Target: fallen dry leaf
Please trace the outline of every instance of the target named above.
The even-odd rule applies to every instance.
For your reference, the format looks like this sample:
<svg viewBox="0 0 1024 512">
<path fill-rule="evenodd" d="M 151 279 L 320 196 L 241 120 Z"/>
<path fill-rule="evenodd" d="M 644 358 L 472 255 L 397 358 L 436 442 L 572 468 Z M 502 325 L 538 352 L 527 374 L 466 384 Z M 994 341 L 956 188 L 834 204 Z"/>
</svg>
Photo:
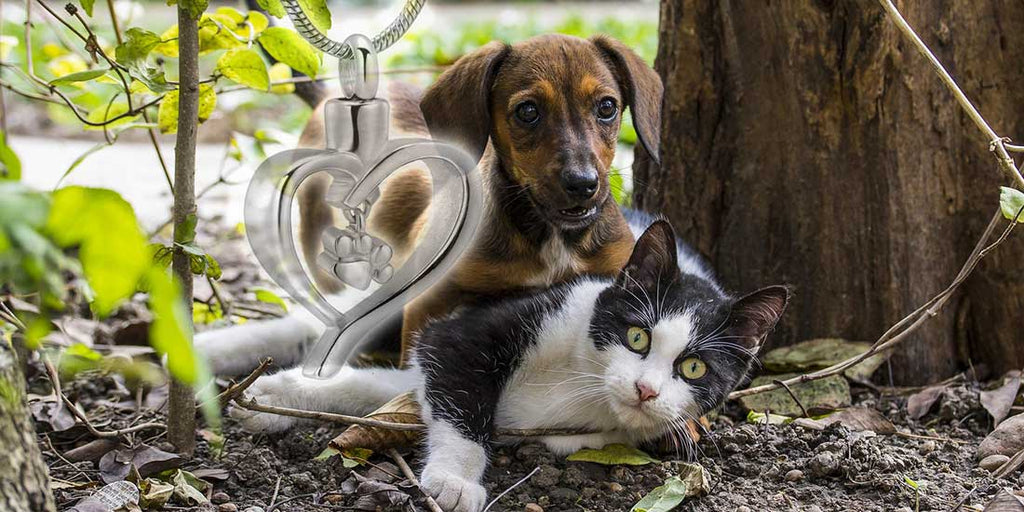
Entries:
<svg viewBox="0 0 1024 512">
<path fill-rule="evenodd" d="M 888 435 L 896 433 L 896 427 L 891 422 L 875 409 L 860 407 L 854 407 L 839 411 L 826 417 L 817 419 L 801 418 L 794 420 L 792 424 L 816 430 L 823 430 L 830 425 L 838 422 L 852 431 L 872 431 L 879 434 Z"/>
<path fill-rule="evenodd" d="M 332 440 L 328 445 L 332 448 L 339 451 L 351 448 L 365 448 L 378 452 L 382 452 L 389 448 L 402 448 L 413 446 L 420 438 L 422 432 L 414 431 L 401 431 L 371 427 L 360 425 L 352 425 Z M 366 416 L 366 418 L 396 423 L 413 424 L 421 423 L 419 405 L 411 392 L 396 397 L 373 412 Z"/>
<path fill-rule="evenodd" d="M 148 445 L 142 444 L 134 448 L 124 447 L 110 451 L 101 458 L 98 464 L 102 480 L 107 483 L 125 479 L 133 467 L 137 470 L 140 477 L 145 477 L 180 466 L 183 460 L 179 455 L 163 451 Z"/>
<path fill-rule="evenodd" d="M 994 425 L 997 426 L 1007 417 L 1016 399 L 1021 382 L 1021 372 L 1016 370 L 1007 373 L 1004 379 L 1004 384 L 992 390 L 980 392 L 980 402 L 993 418 Z"/>
<path fill-rule="evenodd" d="M 932 386 L 925 389 L 908 397 L 907 404 L 907 408 L 908 414 L 911 419 L 918 420 L 927 414 L 932 407 L 943 395 L 945 390 L 945 386 Z"/>
<path fill-rule="evenodd" d="M 1024 512 L 1024 499 L 1015 495 L 1007 489 L 1003 488 L 985 507 L 983 512 Z"/>
</svg>

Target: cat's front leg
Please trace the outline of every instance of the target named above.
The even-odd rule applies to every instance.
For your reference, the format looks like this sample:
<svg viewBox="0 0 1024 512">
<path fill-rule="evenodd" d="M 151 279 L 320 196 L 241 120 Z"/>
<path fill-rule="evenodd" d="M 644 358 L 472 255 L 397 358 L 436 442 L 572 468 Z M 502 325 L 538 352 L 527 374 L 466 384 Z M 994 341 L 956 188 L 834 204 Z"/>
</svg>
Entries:
<svg viewBox="0 0 1024 512">
<path fill-rule="evenodd" d="M 425 467 L 421 477 L 421 484 L 425 492 L 434 498 L 443 509 L 449 512 L 480 512 L 484 508 L 486 501 L 486 489 L 480 484 L 487 464 L 487 452 L 485 446 L 466 437 L 447 421 L 440 419 L 432 419 L 428 423 L 427 442 L 428 453 Z"/>
</svg>

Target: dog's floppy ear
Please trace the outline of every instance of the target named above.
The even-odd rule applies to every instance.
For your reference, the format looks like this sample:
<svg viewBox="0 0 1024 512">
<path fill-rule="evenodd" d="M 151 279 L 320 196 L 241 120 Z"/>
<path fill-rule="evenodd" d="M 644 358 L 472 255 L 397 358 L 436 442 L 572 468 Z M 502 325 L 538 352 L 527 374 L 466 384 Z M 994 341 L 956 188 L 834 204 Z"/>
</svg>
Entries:
<svg viewBox="0 0 1024 512">
<path fill-rule="evenodd" d="M 509 45 L 495 41 L 486 45 L 456 61 L 454 65 L 439 76 L 438 80 L 427 90 L 421 101 L 420 106 L 432 137 L 439 140 L 459 145 L 478 161 L 486 148 L 491 129 L 490 95 L 495 76 L 510 49 Z"/>
<path fill-rule="evenodd" d="M 644 148 L 656 163 L 660 164 L 660 134 L 663 93 L 663 87 L 660 77 L 632 50 L 620 42 L 607 36 L 599 35 L 590 39 L 610 64 L 624 95 L 624 99 L 632 113 L 632 119 L 639 139 Z"/>
</svg>

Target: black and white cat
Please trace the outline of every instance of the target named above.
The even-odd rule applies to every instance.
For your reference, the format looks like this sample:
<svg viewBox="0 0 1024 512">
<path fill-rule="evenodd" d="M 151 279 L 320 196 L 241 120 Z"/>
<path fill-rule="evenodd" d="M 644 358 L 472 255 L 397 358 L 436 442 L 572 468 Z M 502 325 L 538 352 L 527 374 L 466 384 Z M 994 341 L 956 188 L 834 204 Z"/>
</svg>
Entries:
<svg viewBox="0 0 1024 512">
<path fill-rule="evenodd" d="M 305 380 L 296 369 L 261 378 L 251 390 L 262 402 L 348 413 L 366 413 L 406 390 L 416 390 L 428 428 L 426 462 L 420 482 L 445 510 L 464 512 L 482 511 L 487 494 L 481 484 L 494 429 L 581 428 L 599 433 L 539 438 L 554 453 L 567 454 L 584 447 L 600 447 L 612 443 L 635 444 L 681 430 L 686 419 L 695 419 L 718 406 L 747 373 L 762 342 L 778 321 L 789 299 L 786 287 L 772 286 L 738 299 L 725 295 L 688 248 L 677 243 L 669 223 L 631 215 L 630 221 L 649 226 L 639 238 L 629 262 L 615 279 L 583 277 L 547 290 L 462 309 L 450 317 L 430 324 L 419 336 L 412 367 L 406 370 L 346 369 L 329 380 Z M 251 430 L 285 430 L 292 419 L 235 409 L 232 414 Z"/>
</svg>

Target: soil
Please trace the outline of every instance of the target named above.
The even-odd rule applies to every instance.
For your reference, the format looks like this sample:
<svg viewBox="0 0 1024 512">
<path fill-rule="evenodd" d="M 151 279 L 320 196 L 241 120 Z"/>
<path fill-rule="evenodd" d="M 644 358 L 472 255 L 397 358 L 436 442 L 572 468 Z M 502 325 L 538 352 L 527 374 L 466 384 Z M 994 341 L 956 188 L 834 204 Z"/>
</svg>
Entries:
<svg viewBox="0 0 1024 512">
<path fill-rule="evenodd" d="M 918 422 L 908 418 L 905 406 L 909 390 L 854 386 L 854 404 L 878 410 L 902 432 L 893 436 L 851 431 L 837 424 L 820 431 L 792 425 L 749 424 L 744 409 L 732 402 L 711 420 L 710 434 L 700 439 L 698 461 L 709 473 L 711 486 L 708 493 L 686 500 L 679 510 L 714 511 L 791 510 L 817 511 L 950 510 L 960 506 L 981 509 L 1001 488 L 1024 489 L 1024 477 L 1019 470 L 999 482 L 978 466 L 974 456 L 978 444 L 991 429 L 991 421 L 978 399 L 979 384 L 964 380 L 947 388 L 946 397 Z M 222 474 L 209 478 L 211 504 L 188 506 L 173 500 L 164 509 L 179 510 L 290 512 L 333 510 L 428 510 L 420 491 L 406 480 L 392 458 L 376 453 L 366 463 L 349 469 L 338 456 L 325 461 L 316 458 L 341 426 L 306 426 L 278 436 L 248 434 L 225 416 L 222 447 L 215 450 L 208 432 L 201 432 L 196 455 L 179 466 L 190 471 L 220 469 Z M 657 456 L 665 462 L 640 466 L 609 466 L 564 460 L 533 444 L 495 447 L 485 484 L 491 499 L 502 493 L 490 511 L 625 511 L 678 470 L 683 463 L 674 453 Z M 160 388 L 138 392 L 124 378 L 86 373 L 64 383 L 64 391 L 89 414 L 98 428 L 109 430 L 146 421 L 162 421 Z M 94 439 L 81 425 L 55 433 L 46 422 L 36 422 L 41 445 L 58 487 L 55 493 L 60 510 L 67 510 L 100 487 L 101 473 L 94 462 L 68 462 L 63 454 Z M 218 292 L 239 311 L 268 310 L 268 305 L 255 306 L 247 290 L 254 285 L 267 286 L 249 257 L 241 235 L 222 235 L 227 230 L 214 228 L 218 234 L 206 232 L 199 241 L 216 255 L 226 271 Z M 146 311 L 136 303 L 101 324 L 102 337 L 134 344 Z M 157 431 L 127 437 L 129 445 L 145 444 L 169 452 L 174 450 Z M 30 391 L 43 396 L 50 392 L 45 373 L 36 365 L 30 375 Z M 403 451 L 414 470 L 418 468 L 420 450 Z M 197 299 L 213 298 L 206 281 L 197 291 Z M 919 484 L 916 493 L 906 479 Z"/>
</svg>

